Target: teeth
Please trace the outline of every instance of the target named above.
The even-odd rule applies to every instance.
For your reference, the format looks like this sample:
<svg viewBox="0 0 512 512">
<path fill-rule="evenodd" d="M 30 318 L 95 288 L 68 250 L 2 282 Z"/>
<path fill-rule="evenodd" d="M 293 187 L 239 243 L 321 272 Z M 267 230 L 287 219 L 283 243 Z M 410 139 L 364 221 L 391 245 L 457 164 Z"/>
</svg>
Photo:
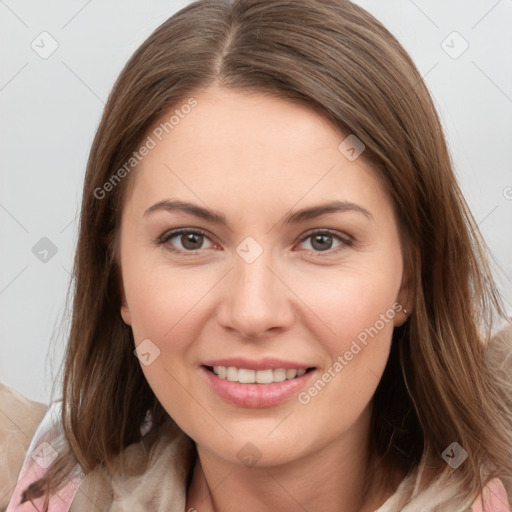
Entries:
<svg viewBox="0 0 512 512">
<path fill-rule="evenodd" d="M 269 369 L 270 370 L 260 370 L 256 371 L 256 382 L 260 384 L 268 384 L 273 382 L 273 370 Z"/>
<path fill-rule="evenodd" d="M 268 384 L 276 382 L 281 382 L 305 375 L 306 369 L 290 369 L 278 368 L 279 369 L 256 370 L 258 371 L 242 368 L 218 366 L 214 366 L 213 371 L 219 378 L 226 379 L 233 382 L 246 383 L 251 383 Z"/>
<path fill-rule="evenodd" d="M 245 369 L 241 369 L 237 371 L 238 375 L 238 381 L 241 383 L 255 383 L 256 381 L 256 377 L 255 373 L 257 373 L 253 370 Z"/>
<path fill-rule="evenodd" d="M 226 379 L 230 381 L 238 381 L 238 372 L 237 368 L 233 367 L 228 367 L 227 370 Z"/>
<path fill-rule="evenodd" d="M 277 369 L 273 370 L 273 381 L 276 382 L 281 382 L 286 380 L 286 370 L 282 368 Z"/>
<path fill-rule="evenodd" d="M 293 369 L 290 369 L 286 370 L 286 379 L 291 379 L 295 378 L 297 374 L 297 370 Z"/>
</svg>

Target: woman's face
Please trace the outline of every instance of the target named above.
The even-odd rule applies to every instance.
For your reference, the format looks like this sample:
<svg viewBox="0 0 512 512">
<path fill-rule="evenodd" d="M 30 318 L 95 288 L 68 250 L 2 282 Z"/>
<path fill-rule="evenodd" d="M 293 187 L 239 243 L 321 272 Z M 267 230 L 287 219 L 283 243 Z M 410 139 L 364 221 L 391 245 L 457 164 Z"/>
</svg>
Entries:
<svg viewBox="0 0 512 512">
<path fill-rule="evenodd" d="M 132 172 L 122 217 L 120 252 L 124 300 L 121 316 L 131 326 L 144 374 L 161 404 L 204 454 L 238 464 L 281 464 L 357 439 L 366 439 L 371 399 L 387 362 L 393 328 L 406 320 L 400 305 L 407 308 L 407 291 L 403 285 L 403 265 L 397 225 L 389 197 L 359 152 L 364 148 L 352 136 L 339 147 L 346 137 L 308 107 L 268 96 L 211 88 L 161 118 L 166 123 L 175 112 L 175 120 L 151 131 L 147 154 Z"/>
</svg>

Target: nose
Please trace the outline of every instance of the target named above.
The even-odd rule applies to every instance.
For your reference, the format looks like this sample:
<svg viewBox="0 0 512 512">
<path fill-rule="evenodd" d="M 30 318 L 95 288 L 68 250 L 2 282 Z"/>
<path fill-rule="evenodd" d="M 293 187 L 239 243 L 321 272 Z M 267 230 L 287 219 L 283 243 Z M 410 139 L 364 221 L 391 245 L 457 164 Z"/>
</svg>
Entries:
<svg viewBox="0 0 512 512">
<path fill-rule="evenodd" d="M 287 286 L 286 279 L 275 270 L 270 257 L 265 252 L 255 261 L 249 263 L 237 255 L 234 256 L 234 268 L 226 276 L 222 293 L 223 298 L 219 305 L 217 317 L 220 324 L 226 329 L 238 332 L 244 339 L 258 340 L 270 336 L 275 336 L 278 331 L 285 330 L 291 326 L 295 320 L 293 304 L 293 293 Z"/>
</svg>

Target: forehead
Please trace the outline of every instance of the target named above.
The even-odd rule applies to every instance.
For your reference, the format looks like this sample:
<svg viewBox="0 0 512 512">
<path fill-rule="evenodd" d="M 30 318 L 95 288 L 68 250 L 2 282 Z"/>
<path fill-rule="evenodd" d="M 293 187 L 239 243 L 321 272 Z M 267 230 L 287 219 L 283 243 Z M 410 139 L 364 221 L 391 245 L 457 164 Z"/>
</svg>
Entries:
<svg viewBox="0 0 512 512">
<path fill-rule="evenodd" d="M 348 159 L 338 146 L 348 137 L 321 114 L 306 105 L 259 93 L 250 93 L 217 88 L 211 89 L 184 100 L 161 117 L 149 132 L 153 147 L 137 166 L 131 177 L 132 185 L 127 201 L 140 209 L 149 207 L 150 203 L 170 197 L 206 203 L 214 202 L 216 207 L 241 215 L 256 215 L 268 211 L 270 203 L 272 208 L 301 202 L 301 206 L 320 200 L 356 200 L 371 203 L 384 193 L 373 171 L 362 156 L 354 160 Z"/>
</svg>

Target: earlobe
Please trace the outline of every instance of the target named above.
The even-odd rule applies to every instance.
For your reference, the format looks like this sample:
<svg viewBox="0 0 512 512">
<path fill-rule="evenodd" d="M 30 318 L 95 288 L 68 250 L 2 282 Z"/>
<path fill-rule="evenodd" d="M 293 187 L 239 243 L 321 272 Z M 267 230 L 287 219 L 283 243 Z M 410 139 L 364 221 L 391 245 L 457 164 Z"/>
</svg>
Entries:
<svg viewBox="0 0 512 512">
<path fill-rule="evenodd" d="M 401 288 L 397 298 L 397 305 L 399 305 L 396 309 L 396 314 L 394 320 L 394 326 L 398 327 L 404 324 L 409 318 L 411 314 L 412 308 L 412 304 L 411 281 L 406 271 L 403 276 Z"/>
<path fill-rule="evenodd" d="M 407 321 L 409 316 L 410 316 L 410 312 L 405 305 L 399 302 L 400 303 L 398 303 L 401 307 L 397 314 L 395 315 L 394 322 L 394 327 L 398 327 L 402 325 Z"/>
</svg>

